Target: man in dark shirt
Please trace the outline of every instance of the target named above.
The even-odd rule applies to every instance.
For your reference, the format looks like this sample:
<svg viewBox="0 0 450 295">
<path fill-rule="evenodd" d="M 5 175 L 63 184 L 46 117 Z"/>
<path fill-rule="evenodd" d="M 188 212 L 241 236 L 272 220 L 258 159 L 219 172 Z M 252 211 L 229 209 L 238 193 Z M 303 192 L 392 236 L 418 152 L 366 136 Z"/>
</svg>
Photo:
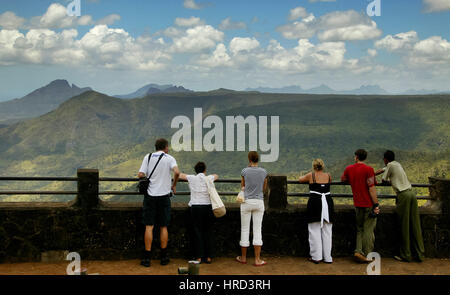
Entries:
<svg viewBox="0 0 450 295">
<path fill-rule="evenodd" d="M 375 237 L 374 234 L 374 230 L 376 226 L 376 218 L 380 211 L 377 196 L 375 185 L 376 183 L 374 169 L 364 163 L 367 157 L 367 152 L 362 149 L 358 149 L 355 153 L 355 164 L 348 166 L 341 177 L 341 181 L 351 184 L 356 215 L 356 226 L 357 230 L 356 247 L 354 254 L 355 260 L 364 263 L 371 261 L 366 257 L 373 250 Z"/>
</svg>

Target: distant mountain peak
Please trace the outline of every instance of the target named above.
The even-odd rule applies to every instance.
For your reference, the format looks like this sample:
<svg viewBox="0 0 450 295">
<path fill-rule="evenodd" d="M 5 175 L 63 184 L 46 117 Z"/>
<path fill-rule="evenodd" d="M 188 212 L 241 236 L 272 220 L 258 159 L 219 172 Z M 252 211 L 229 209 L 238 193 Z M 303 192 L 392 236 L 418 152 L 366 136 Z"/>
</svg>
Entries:
<svg viewBox="0 0 450 295">
<path fill-rule="evenodd" d="M 21 98 L 3 102 L 0 103 L 0 117 L 4 120 L 9 120 L 13 119 L 16 120 L 38 116 L 46 113 L 58 107 L 62 103 L 72 97 L 92 89 L 90 87 L 80 88 L 74 84 L 71 85 L 66 79 L 57 79 L 52 81 L 48 84 L 33 91 Z"/>
<path fill-rule="evenodd" d="M 162 93 L 183 93 L 194 92 L 191 90 L 187 89 L 182 86 L 178 86 L 170 84 L 164 85 L 162 85 L 151 83 L 140 88 L 134 92 L 127 94 L 117 95 L 113 95 L 113 97 L 121 98 L 124 99 L 141 98 L 151 94 Z"/>
</svg>

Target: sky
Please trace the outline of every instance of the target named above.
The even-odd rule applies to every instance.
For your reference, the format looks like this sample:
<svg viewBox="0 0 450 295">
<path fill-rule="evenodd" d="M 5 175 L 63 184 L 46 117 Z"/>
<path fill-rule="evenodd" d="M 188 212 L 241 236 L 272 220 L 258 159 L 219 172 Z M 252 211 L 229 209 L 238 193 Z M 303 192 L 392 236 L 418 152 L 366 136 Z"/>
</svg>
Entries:
<svg viewBox="0 0 450 295">
<path fill-rule="evenodd" d="M 400 92 L 412 89 L 450 91 L 450 0 L 239 0 L 74 0 L 0 0 L 0 101 L 19 97 L 56 79 L 65 79 L 81 87 L 87 86 L 109 95 L 129 93 L 148 83 L 181 85 L 192 90 L 205 91 L 220 88 L 240 90 L 259 87 L 280 87 L 296 85 L 306 89 L 325 84 L 337 90 L 355 89 L 363 85 L 378 85 L 390 92 Z"/>
</svg>

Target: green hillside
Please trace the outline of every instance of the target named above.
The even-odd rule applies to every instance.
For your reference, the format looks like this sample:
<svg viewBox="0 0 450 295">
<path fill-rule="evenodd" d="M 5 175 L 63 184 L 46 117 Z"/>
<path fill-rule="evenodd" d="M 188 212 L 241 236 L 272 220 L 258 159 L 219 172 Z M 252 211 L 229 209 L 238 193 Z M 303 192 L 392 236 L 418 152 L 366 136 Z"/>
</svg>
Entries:
<svg viewBox="0 0 450 295">
<path fill-rule="evenodd" d="M 388 148 L 396 151 L 412 182 L 427 182 L 427 176 L 448 176 L 450 156 L 450 131 L 448 126 L 450 95 L 414 96 L 366 96 L 269 94 L 253 92 L 237 92 L 224 89 L 210 92 L 167 94 L 157 94 L 138 99 L 125 100 L 114 98 L 92 91 L 86 92 L 65 102 L 57 109 L 40 117 L 9 126 L 0 128 L 0 175 L 45 176 L 74 176 L 77 168 L 98 168 L 102 176 L 134 177 L 145 154 L 152 151 L 154 140 L 159 137 L 170 138 L 176 130 L 169 128 L 172 118 L 179 115 L 188 116 L 193 122 L 193 108 L 202 107 L 204 116 L 217 115 L 225 121 L 225 116 L 280 116 L 280 155 L 277 162 L 261 164 L 271 173 L 285 174 L 293 178 L 310 169 L 311 160 L 316 157 L 322 157 L 336 179 L 347 164 L 351 164 L 353 150 L 361 147 L 370 151 L 369 162 L 378 168 L 383 165 L 381 158 L 384 150 Z M 173 152 L 182 171 L 191 173 L 195 161 L 205 160 L 210 171 L 228 177 L 236 178 L 246 163 L 246 152 Z M 49 189 L 70 188 L 70 184 L 52 183 L 8 183 L 2 182 L 0 189 L 21 189 L 34 188 Z M 126 189 L 129 184 L 107 183 L 105 189 Z M 4 200 L 16 200 L 29 197 L 0 197 Z M 41 200 L 53 197 L 36 197 Z"/>
</svg>

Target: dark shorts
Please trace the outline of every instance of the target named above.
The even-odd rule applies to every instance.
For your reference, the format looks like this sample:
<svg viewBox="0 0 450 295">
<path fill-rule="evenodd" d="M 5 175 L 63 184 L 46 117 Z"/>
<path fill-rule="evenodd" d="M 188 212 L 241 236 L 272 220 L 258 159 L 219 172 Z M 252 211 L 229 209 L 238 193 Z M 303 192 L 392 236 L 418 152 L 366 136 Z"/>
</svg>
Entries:
<svg viewBox="0 0 450 295">
<path fill-rule="evenodd" d="M 145 193 L 143 203 L 143 216 L 142 221 L 144 225 L 156 225 L 162 227 L 168 226 L 170 221 L 171 205 L 170 196 L 150 196 Z"/>
</svg>

